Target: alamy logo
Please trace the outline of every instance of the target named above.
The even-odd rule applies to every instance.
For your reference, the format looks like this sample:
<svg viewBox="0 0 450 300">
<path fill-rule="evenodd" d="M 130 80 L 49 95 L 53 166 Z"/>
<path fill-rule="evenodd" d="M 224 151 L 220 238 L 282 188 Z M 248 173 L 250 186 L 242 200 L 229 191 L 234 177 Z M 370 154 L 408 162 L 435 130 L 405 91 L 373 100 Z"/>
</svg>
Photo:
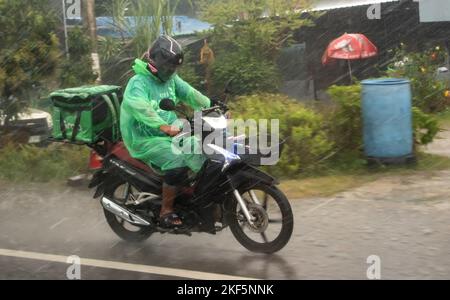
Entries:
<svg viewBox="0 0 450 300">
<path fill-rule="evenodd" d="M 381 9 L 381 3 L 377 3 L 369 6 L 367 10 L 367 18 L 370 20 L 379 20 L 382 18 Z M 413 2 L 419 2 L 422 0 L 413 0 Z M 425 1 L 422 1 L 421 4 L 425 3 Z M 448 0 L 444 0 L 442 1 L 446 1 Z"/>
<path fill-rule="evenodd" d="M 65 11 L 66 19 L 74 19 L 81 18 L 81 0 L 63 0 L 65 1 L 66 13 Z"/>
<path fill-rule="evenodd" d="M 69 256 L 66 261 L 68 264 L 72 264 L 67 268 L 66 274 L 66 277 L 70 280 L 80 280 L 81 278 L 81 262 L 80 257 L 73 255 L 74 256 Z"/>
<path fill-rule="evenodd" d="M 367 278 L 372 280 L 375 279 L 381 279 L 381 260 L 379 256 L 377 255 L 370 255 L 367 259 L 366 261 L 369 266 L 366 273 Z"/>
<path fill-rule="evenodd" d="M 377 3 L 379 4 L 374 4 L 370 6 L 369 7 L 367 11 L 367 18 L 370 20 L 380 20 L 381 18 L 381 3 Z"/>
<path fill-rule="evenodd" d="M 247 158 L 253 157 L 258 160 L 259 165 L 264 165 L 269 166 L 277 164 L 280 158 L 279 119 L 273 119 L 269 120 L 265 119 L 256 120 L 252 119 L 245 120 L 239 119 L 225 119 L 210 117 L 203 117 L 201 113 L 196 112 L 193 125 L 188 120 L 178 119 L 182 124 L 182 132 L 172 139 L 172 151 L 175 155 L 186 154 L 202 154 L 211 155 L 215 154 L 224 155 L 226 159 L 238 159 L 238 155 L 243 155 Z"/>
</svg>

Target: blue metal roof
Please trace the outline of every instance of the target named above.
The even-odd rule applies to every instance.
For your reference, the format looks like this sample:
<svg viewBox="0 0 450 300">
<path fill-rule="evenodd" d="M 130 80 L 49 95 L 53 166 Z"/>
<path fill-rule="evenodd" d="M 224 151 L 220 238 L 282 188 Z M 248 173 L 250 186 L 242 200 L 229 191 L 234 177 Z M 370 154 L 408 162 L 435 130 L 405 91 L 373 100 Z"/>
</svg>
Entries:
<svg viewBox="0 0 450 300">
<path fill-rule="evenodd" d="M 210 29 L 212 26 L 208 23 L 201 21 L 197 19 L 184 16 L 175 16 L 173 19 L 173 36 L 182 35 L 186 35 L 195 33 Z M 113 18 L 111 17 L 97 17 L 97 35 L 120 37 L 120 33 L 114 25 Z M 128 31 L 130 32 L 125 32 L 125 36 L 129 37 L 133 35 L 133 29 L 136 25 L 136 17 L 126 17 L 127 22 L 130 26 L 126 26 L 132 29 Z"/>
</svg>

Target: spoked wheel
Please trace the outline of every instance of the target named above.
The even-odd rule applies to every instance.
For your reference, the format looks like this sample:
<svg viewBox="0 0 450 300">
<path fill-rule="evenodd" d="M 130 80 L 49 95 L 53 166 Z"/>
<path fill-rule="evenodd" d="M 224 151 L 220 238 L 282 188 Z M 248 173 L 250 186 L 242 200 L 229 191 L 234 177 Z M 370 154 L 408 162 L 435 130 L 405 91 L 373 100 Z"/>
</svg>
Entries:
<svg viewBox="0 0 450 300">
<path fill-rule="evenodd" d="M 229 207 L 228 222 L 231 230 L 236 239 L 246 248 L 252 252 L 269 253 L 273 253 L 279 251 L 288 243 L 293 231 L 293 216 L 291 207 L 285 195 L 277 187 L 261 184 L 249 190 L 240 191 L 242 197 L 247 206 L 249 213 L 252 218 L 252 223 L 248 222 L 246 217 L 237 200 L 233 198 Z"/>
<path fill-rule="evenodd" d="M 104 208 L 104 212 L 107 222 L 113 231 L 121 238 L 126 241 L 131 242 L 142 242 L 148 238 L 156 231 L 151 227 L 138 226 L 128 222 L 105 209 Z M 122 182 L 117 182 L 107 188 L 104 194 L 107 198 L 122 206 L 133 197 L 135 190 L 128 183 Z"/>
</svg>

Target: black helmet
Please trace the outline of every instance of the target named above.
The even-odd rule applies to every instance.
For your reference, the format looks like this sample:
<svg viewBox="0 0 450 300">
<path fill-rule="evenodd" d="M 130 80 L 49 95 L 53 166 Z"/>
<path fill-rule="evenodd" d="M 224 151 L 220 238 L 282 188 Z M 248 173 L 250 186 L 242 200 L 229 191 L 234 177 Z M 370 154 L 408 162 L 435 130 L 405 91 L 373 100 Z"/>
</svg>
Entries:
<svg viewBox="0 0 450 300">
<path fill-rule="evenodd" d="M 164 82 L 170 79 L 173 74 L 175 73 L 177 68 L 182 65 L 184 59 L 184 55 L 183 50 L 180 44 L 174 39 L 167 35 L 163 35 L 158 37 L 148 51 L 147 55 L 150 65 L 151 70 L 156 72 L 157 77 L 161 79 Z"/>
</svg>

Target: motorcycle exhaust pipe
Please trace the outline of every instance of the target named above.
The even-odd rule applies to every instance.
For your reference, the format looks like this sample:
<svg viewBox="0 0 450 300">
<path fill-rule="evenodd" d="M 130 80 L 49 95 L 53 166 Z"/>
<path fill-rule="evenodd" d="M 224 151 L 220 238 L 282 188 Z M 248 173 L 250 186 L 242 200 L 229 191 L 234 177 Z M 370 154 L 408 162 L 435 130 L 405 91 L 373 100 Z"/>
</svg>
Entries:
<svg viewBox="0 0 450 300">
<path fill-rule="evenodd" d="M 107 210 L 117 216 L 125 220 L 130 223 L 135 225 L 146 226 L 150 226 L 151 224 L 147 221 L 115 203 L 105 197 L 103 197 L 101 201 L 102 206 Z"/>
</svg>

